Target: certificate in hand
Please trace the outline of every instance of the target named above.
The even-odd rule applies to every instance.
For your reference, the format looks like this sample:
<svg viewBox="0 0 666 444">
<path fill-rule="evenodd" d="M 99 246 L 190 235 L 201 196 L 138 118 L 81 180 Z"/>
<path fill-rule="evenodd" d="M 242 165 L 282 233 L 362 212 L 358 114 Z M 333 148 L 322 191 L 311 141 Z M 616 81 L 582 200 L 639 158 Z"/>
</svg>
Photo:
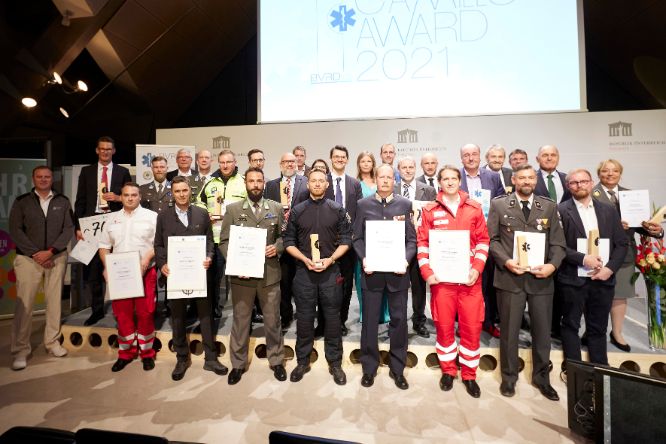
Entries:
<svg viewBox="0 0 666 444">
<path fill-rule="evenodd" d="M 469 230 L 429 230 L 429 257 L 430 265 L 438 281 L 450 283 L 459 283 L 463 284 L 469 282 L 470 262 L 470 235 Z"/>
<path fill-rule="evenodd" d="M 608 238 L 598 238 L 598 247 L 599 255 L 601 259 L 604 266 L 608 263 L 610 255 L 610 242 Z M 588 254 L 588 238 L 577 238 L 577 251 L 584 254 Z M 577 275 L 580 277 L 590 277 L 593 270 L 588 269 L 583 266 L 579 266 Z"/>
<path fill-rule="evenodd" d="M 170 290 L 206 290 L 206 270 L 203 265 L 206 258 L 206 236 L 168 236 L 167 262 L 169 269 L 169 275 L 167 279 L 167 288 Z"/>
<path fill-rule="evenodd" d="M 109 296 L 110 300 L 115 300 L 140 297 L 145 296 L 140 261 L 140 256 L 138 251 L 132 251 L 132 252 L 114 253 L 107 254 L 105 259 Z"/>
<path fill-rule="evenodd" d="M 406 260 L 405 237 L 405 221 L 389 220 L 381 221 L 366 221 L 365 238 L 366 253 L 365 262 L 365 270 L 375 272 L 392 272 L 403 273 L 407 270 L 405 266 Z"/>
<path fill-rule="evenodd" d="M 86 265 L 88 265 L 92 259 L 98 251 L 98 246 L 97 241 L 80 240 L 76 244 L 70 253 L 70 257 Z"/>
<path fill-rule="evenodd" d="M 641 222 L 650 220 L 652 216 L 650 208 L 649 194 L 649 190 L 626 190 L 618 192 L 621 216 L 621 219 L 627 222 L 630 227 L 642 227 Z"/>
<path fill-rule="evenodd" d="M 546 237 L 545 233 L 540 233 L 517 231 L 514 234 L 514 240 L 513 259 L 517 261 L 519 260 L 519 254 L 518 249 L 520 248 L 527 253 L 528 265 L 530 267 L 535 267 L 544 265 L 545 261 L 545 247 Z M 518 242 L 518 237 L 525 238 L 525 243 L 519 247 Z"/>
<path fill-rule="evenodd" d="M 264 272 L 267 232 L 266 228 L 245 227 L 230 225 L 230 231 L 225 274 L 231 276 L 240 276 L 258 278 L 264 278 Z"/>
</svg>

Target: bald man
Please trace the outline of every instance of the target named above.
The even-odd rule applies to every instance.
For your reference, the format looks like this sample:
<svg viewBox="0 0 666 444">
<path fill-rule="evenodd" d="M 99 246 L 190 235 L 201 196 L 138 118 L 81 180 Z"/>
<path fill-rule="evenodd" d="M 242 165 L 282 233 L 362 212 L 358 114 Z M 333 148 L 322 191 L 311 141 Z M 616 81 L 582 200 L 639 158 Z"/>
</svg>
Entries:
<svg viewBox="0 0 666 444">
<path fill-rule="evenodd" d="M 539 148 L 536 159 L 540 167 L 537 173 L 537 184 L 533 194 L 540 196 L 548 197 L 558 204 L 571 198 L 571 194 L 566 184 L 566 174 L 558 171 L 557 169 L 559 162 L 559 149 L 554 145 L 544 145 Z"/>
<path fill-rule="evenodd" d="M 438 159 L 437 156 L 432 153 L 425 153 L 421 158 L 421 167 L 424 175 L 418 176 L 416 180 L 432 187 L 439 193 L 439 186 L 437 178 Z"/>
</svg>

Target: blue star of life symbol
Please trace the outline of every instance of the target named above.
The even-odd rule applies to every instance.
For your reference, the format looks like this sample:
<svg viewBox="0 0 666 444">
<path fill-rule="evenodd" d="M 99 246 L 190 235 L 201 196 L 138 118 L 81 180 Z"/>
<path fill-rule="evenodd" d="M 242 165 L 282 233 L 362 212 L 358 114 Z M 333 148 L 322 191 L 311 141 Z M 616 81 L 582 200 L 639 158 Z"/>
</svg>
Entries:
<svg viewBox="0 0 666 444">
<path fill-rule="evenodd" d="M 147 154 L 142 156 L 142 164 L 149 167 L 151 164 L 152 157 L 153 157 L 151 153 L 149 153 Z"/>
<path fill-rule="evenodd" d="M 331 11 L 330 16 L 334 19 L 329 23 L 333 28 L 338 27 L 339 32 L 343 32 L 347 31 L 347 26 L 353 26 L 356 21 L 353 17 L 355 15 L 355 11 L 353 8 L 348 10 L 346 5 L 340 5 L 337 11 L 335 10 Z"/>
</svg>

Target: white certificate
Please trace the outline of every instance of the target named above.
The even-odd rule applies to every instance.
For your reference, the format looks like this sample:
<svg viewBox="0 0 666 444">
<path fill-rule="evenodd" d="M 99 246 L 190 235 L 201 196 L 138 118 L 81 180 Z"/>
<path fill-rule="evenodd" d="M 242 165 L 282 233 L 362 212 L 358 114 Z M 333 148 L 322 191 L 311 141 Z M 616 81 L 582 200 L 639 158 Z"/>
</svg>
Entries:
<svg viewBox="0 0 666 444">
<path fill-rule="evenodd" d="M 544 265 L 545 261 L 545 247 L 546 237 L 545 233 L 540 233 L 516 231 L 514 234 L 513 260 L 518 261 L 518 236 L 525 236 L 526 244 L 520 247 L 527 251 L 528 259 L 528 267 L 535 267 Z"/>
<path fill-rule="evenodd" d="M 84 264 L 88 265 L 94 256 L 98 251 L 98 245 L 96 241 L 80 240 L 82 241 L 78 241 L 70 253 L 70 257 L 71 257 Z"/>
<path fill-rule="evenodd" d="M 167 262 L 169 269 L 169 275 L 167 279 L 167 289 L 172 290 L 206 290 L 206 270 L 203 265 L 206 258 L 206 236 L 169 236 L 168 241 Z"/>
<path fill-rule="evenodd" d="M 405 220 L 391 220 L 370 220 L 366 221 L 365 236 L 366 255 L 365 260 L 365 267 L 366 271 L 379 272 L 393 272 L 404 273 L 406 269 L 405 226 Z"/>
<path fill-rule="evenodd" d="M 140 256 L 138 251 L 115 253 L 110 253 L 106 255 L 105 260 L 107 275 L 109 298 L 115 300 L 139 297 L 143 297 L 145 293 L 143 283 L 140 261 Z"/>
<path fill-rule="evenodd" d="M 166 295 L 167 300 L 180 299 L 203 298 L 207 297 L 207 290 L 172 290 L 167 288 L 167 297 Z"/>
<path fill-rule="evenodd" d="M 484 189 L 477 189 L 470 192 L 470 197 L 481 205 L 484 216 L 487 221 L 488 218 L 490 203 L 490 190 Z"/>
<path fill-rule="evenodd" d="M 620 208 L 621 215 L 621 219 L 627 222 L 630 227 L 641 227 L 641 222 L 650 220 L 652 216 L 650 209 L 649 192 L 648 190 L 627 190 L 618 192 Z"/>
<path fill-rule="evenodd" d="M 466 283 L 469 281 L 470 263 L 470 235 L 469 230 L 429 230 L 429 256 L 430 266 L 439 282 L 456 283 Z"/>
<path fill-rule="evenodd" d="M 599 255 L 601 258 L 604 266 L 608 263 L 609 259 L 610 251 L 610 243 L 608 238 L 598 238 L 599 242 L 598 246 L 599 250 Z M 577 251 L 584 254 L 588 254 L 588 238 L 577 238 Z M 578 277 L 590 277 L 592 270 L 588 269 L 583 266 L 578 266 Z"/>
<path fill-rule="evenodd" d="M 94 243 L 96 247 L 106 222 L 111 215 L 111 213 L 106 213 L 98 215 L 82 218 L 79 219 L 80 230 L 82 231 L 83 236 L 86 241 Z"/>
<path fill-rule="evenodd" d="M 264 270 L 267 234 L 267 228 L 244 227 L 231 224 L 230 228 L 229 241 L 227 253 L 225 274 L 231 276 L 238 276 L 258 278 L 264 278 Z"/>
<path fill-rule="evenodd" d="M 413 222 L 416 229 L 421 225 L 422 215 L 422 211 L 423 207 L 432 201 L 424 201 L 414 200 L 413 202 L 412 200 Z"/>
</svg>

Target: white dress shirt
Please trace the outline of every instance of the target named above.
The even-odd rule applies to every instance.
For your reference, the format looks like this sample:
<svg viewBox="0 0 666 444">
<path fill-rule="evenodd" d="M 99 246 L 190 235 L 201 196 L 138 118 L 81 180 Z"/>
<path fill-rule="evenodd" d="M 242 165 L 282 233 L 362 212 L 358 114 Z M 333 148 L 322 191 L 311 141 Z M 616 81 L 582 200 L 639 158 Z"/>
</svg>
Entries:
<svg viewBox="0 0 666 444">
<path fill-rule="evenodd" d="M 437 179 L 437 177 L 435 176 L 430 177 L 424 174 L 425 183 L 430 186 L 432 186 L 435 188 L 436 192 L 439 192 L 439 185 Z M 430 179 L 432 179 L 433 185 L 430 184 Z"/>
<path fill-rule="evenodd" d="M 583 204 L 583 203 L 579 201 L 574 199 L 577 210 L 580 217 L 582 221 L 584 229 L 585 229 L 586 237 L 588 237 L 590 230 L 598 230 L 598 223 L 596 215 L 594 208 L 594 203 L 592 198 L 587 206 Z"/>
<path fill-rule="evenodd" d="M 475 176 L 470 175 L 470 173 L 465 169 L 463 169 L 464 173 L 466 176 L 466 182 L 469 195 L 472 195 L 474 191 L 482 189 L 481 176 L 478 169 Z"/>
<path fill-rule="evenodd" d="M 399 195 L 405 197 L 405 185 L 407 185 L 408 192 L 409 196 L 409 200 L 414 201 L 415 199 L 416 186 L 414 180 L 411 181 L 413 182 L 409 183 L 402 181 L 400 182 L 400 186 Z"/>
<path fill-rule="evenodd" d="M 189 223 L 188 220 L 188 212 L 189 208 L 188 206 L 188 210 L 183 211 L 177 206 L 175 206 L 175 210 L 178 217 L 181 223 L 187 228 Z"/>
<path fill-rule="evenodd" d="M 554 184 L 557 197 L 557 203 L 561 202 L 564 192 L 563 185 L 559 174 L 556 169 L 549 173 L 543 170 L 541 170 L 542 177 L 546 186 L 546 191 L 548 188 L 548 175 L 552 175 L 552 179 Z"/>
<path fill-rule="evenodd" d="M 45 199 L 38 193 L 34 192 L 36 193 L 39 199 L 41 208 L 42 208 L 45 217 L 47 217 L 48 209 L 50 202 L 54 196 L 53 192 L 51 189 Z"/>
<path fill-rule="evenodd" d="M 99 185 L 102 181 L 103 173 L 103 167 L 106 166 L 107 168 L 107 181 L 108 191 L 110 191 L 112 176 L 113 162 L 109 162 L 109 165 L 103 165 L 99 162 L 98 164 L 97 184 L 96 187 L 99 191 Z M 100 196 L 98 191 L 97 196 L 96 213 L 103 213 L 109 211 L 108 209 L 104 209 L 100 208 Z"/>
<path fill-rule="evenodd" d="M 342 206 L 346 209 L 345 186 L 345 174 L 339 175 L 336 174 L 335 171 L 331 171 L 332 183 L 334 197 L 336 196 L 337 190 L 337 183 L 338 183 L 337 179 L 340 178 L 340 186 L 342 197 Z"/>
<path fill-rule="evenodd" d="M 138 251 L 142 259 L 145 254 L 153 248 L 157 217 L 157 213 L 139 206 L 129 214 L 125 209 L 111 213 L 105 225 L 100 237 L 99 244 L 99 248 L 108 249 L 115 253 L 125 252 Z"/>
</svg>

